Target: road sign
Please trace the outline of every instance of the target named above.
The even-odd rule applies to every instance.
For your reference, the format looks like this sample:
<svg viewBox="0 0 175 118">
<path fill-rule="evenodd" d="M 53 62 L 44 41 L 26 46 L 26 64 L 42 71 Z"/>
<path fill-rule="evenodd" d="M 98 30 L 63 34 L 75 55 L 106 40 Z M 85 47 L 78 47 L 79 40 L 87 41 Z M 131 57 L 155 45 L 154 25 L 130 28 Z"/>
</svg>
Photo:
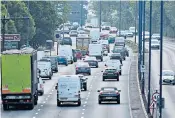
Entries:
<svg viewBox="0 0 175 118">
<path fill-rule="evenodd" d="M 141 72 L 145 73 L 144 72 L 146 71 L 145 66 L 146 65 L 141 65 Z"/>
<path fill-rule="evenodd" d="M 6 41 L 20 41 L 21 37 L 20 39 L 20 34 L 5 34 L 5 37 L 4 37 Z M 0 40 L 2 40 L 2 35 L 0 35 Z"/>
<path fill-rule="evenodd" d="M 60 38 L 60 34 L 56 34 L 56 38 Z"/>
<path fill-rule="evenodd" d="M 152 99 L 155 103 L 156 102 L 158 101 L 159 97 L 159 93 L 156 91 L 154 94 L 153 92 Z"/>
<path fill-rule="evenodd" d="M 152 109 L 156 108 L 156 104 L 153 100 L 152 103 L 150 105 L 150 109 Z"/>
</svg>

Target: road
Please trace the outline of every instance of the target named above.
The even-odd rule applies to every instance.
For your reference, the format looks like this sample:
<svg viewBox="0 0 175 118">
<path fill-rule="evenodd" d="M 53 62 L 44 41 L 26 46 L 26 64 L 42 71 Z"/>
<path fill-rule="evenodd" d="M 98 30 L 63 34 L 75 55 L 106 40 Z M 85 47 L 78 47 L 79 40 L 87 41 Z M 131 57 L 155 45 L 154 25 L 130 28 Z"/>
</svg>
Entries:
<svg viewBox="0 0 175 118">
<path fill-rule="evenodd" d="M 175 86 L 169 85 L 163 85 L 163 96 L 165 99 L 165 108 L 163 110 L 163 118 L 174 118 L 175 104 Z M 175 71 L 175 43 L 171 42 L 166 39 L 165 40 L 163 43 L 163 69 L 166 69 Z M 155 90 L 159 90 L 159 78 L 160 60 L 160 51 L 158 50 L 152 50 L 152 55 L 151 75 L 151 88 L 152 94 Z M 148 41 L 147 43 L 146 41 L 146 47 L 148 50 L 149 45 Z M 147 79 L 146 81 L 148 81 Z"/>
<path fill-rule="evenodd" d="M 130 57 L 128 57 L 124 63 L 122 69 L 123 72 L 119 82 L 115 81 L 109 81 L 103 82 L 102 79 L 102 72 L 101 72 L 104 68 L 104 62 L 99 62 L 99 68 L 92 68 L 92 74 L 91 76 L 87 76 L 88 78 L 88 91 L 84 92 L 84 90 L 81 94 L 82 100 L 82 105 L 79 107 L 69 106 L 57 107 L 56 102 L 56 91 L 54 88 L 57 81 L 59 75 L 68 74 L 73 74 L 75 73 L 74 64 L 70 65 L 67 67 L 62 66 L 61 68 L 59 65 L 59 72 L 53 75 L 52 80 L 45 80 L 46 82 L 44 86 L 45 91 L 44 95 L 39 97 L 39 101 L 37 106 L 32 110 L 15 110 L 5 111 L 1 110 L 2 112 L 1 116 L 4 118 L 12 118 L 10 117 L 17 118 L 71 118 L 115 118 L 118 116 L 121 118 L 130 118 L 129 99 L 128 94 L 128 76 L 130 61 Z M 121 90 L 121 104 L 103 104 L 99 105 L 98 102 L 98 95 L 97 90 L 101 87 L 105 87 L 108 86 L 114 86 Z M 72 39 L 73 43 L 73 48 L 76 48 L 75 44 L 75 38 Z M 104 57 L 104 61 L 108 61 L 109 57 Z M 113 45 L 110 45 L 111 50 Z"/>
</svg>

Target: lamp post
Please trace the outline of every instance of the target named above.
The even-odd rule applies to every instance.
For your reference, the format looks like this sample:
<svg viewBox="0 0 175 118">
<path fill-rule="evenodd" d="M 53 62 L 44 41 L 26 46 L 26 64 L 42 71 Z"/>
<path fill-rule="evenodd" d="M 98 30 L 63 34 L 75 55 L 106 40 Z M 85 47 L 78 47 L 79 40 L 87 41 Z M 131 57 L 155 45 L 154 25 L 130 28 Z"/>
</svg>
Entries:
<svg viewBox="0 0 175 118">
<path fill-rule="evenodd" d="M 119 23 L 119 36 L 121 36 L 121 0 L 120 1 L 120 15 L 119 20 L 120 18 Z"/>
<path fill-rule="evenodd" d="M 152 29 L 152 1 L 150 1 L 150 17 L 149 22 L 150 20 L 149 29 L 149 33 L 150 31 L 149 38 L 149 69 L 148 74 L 149 72 L 148 77 L 148 98 L 147 96 L 148 100 L 147 109 L 147 113 L 150 113 L 150 108 L 149 110 L 151 98 L 150 88 L 151 86 L 150 87 L 151 81 L 151 43 Z"/>
<path fill-rule="evenodd" d="M 161 5 L 160 10 L 161 11 L 160 18 L 160 78 L 159 82 L 160 90 L 160 97 L 159 101 L 160 99 L 159 104 L 160 102 L 159 109 L 159 114 L 160 112 L 159 118 L 162 118 L 162 69 L 163 55 L 163 51 L 162 53 L 163 49 L 163 12 L 164 2 L 162 1 L 161 0 L 160 7 Z"/>
<path fill-rule="evenodd" d="M 135 14 L 135 44 L 136 42 L 136 34 L 137 36 L 136 32 L 137 22 L 137 16 L 138 18 L 137 13 L 137 9 L 138 11 L 137 6 L 137 1 L 136 1 Z"/>
<path fill-rule="evenodd" d="M 100 15 L 99 22 L 99 29 L 101 33 L 101 1 L 98 2 L 100 3 L 99 10 L 99 14 L 100 12 L 99 17 Z"/>
</svg>

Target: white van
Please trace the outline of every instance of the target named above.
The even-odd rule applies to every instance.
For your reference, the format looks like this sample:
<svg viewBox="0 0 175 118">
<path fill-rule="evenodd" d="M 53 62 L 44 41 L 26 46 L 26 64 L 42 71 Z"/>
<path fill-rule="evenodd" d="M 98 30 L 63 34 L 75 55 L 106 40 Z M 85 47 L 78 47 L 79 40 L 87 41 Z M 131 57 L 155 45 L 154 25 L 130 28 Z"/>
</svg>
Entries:
<svg viewBox="0 0 175 118">
<path fill-rule="evenodd" d="M 76 75 L 62 75 L 64 76 L 60 76 L 58 80 L 58 82 L 55 88 L 56 90 L 57 88 L 57 106 L 60 106 L 62 102 L 63 103 L 69 103 L 67 102 L 79 103 L 76 105 L 80 106 L 81 104 L 81 83 L 80 78 Z"/>
<path fill-rule="evenodd" d="M 100 33 L 99 29 L 91 29 L 90 32 L 91 43 L 98 42 L 100 38 Z"/>
<path fill-rule="evenodd" d="M 44 60 L 43 62 L 43 60 L 39 60 L 37 63 L 38 69 L 40 69 L 40 77 L 43 78 L 47 78 L 51 79 L 53 74 L 52 71 L 51 66 L 51 62 L 49 61 Z"/>
<path fill-rule="evenodd" d="M 37 51 L 37 60 L 38 60 L 42 59 L 45 55 L 45 52 L 43 51 Z"/>
<path fill-rule="evenodd" d="M 68 63 L 73 64 L 73 56 L 72 47 L 69 45 L 60 45 L 58 50 L 59 52 L 58 51 L 59 56 L 65 56 L 67 58 L 68 62 Z"/>
<path fill-rule="evenodd" d="M 102 44 L 89 44 L 89 56 L 96 57 L 96 59 L 101 59 L 99 60 L 103 61 L 103 49 Z"/>
</svg>

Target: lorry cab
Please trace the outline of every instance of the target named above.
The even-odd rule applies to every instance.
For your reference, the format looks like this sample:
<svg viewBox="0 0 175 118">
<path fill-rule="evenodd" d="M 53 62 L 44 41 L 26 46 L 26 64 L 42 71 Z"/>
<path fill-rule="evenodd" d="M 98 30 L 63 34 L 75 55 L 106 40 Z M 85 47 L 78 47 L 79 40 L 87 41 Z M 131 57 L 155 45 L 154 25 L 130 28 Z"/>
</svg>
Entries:
<svg viewBox="0 0 175 118">
<path fill-rule="evenodd" d="M 63 104 L 64 103 L 69 103 L 67 102 L 74 103 L 79 103 L 76 105 L 80 106 L 81 104 L 81 83 L 80 78 L 76 75 L 63 75 L 59 77 L 58 82 L 55 87 L 55 88 L 57 91 L 57 106 L 59 106 Z"/>
<path fill-rule="evenodd" d="M 38 68 L 39 70 L 40 68 L 40 77 L 43 78 L 47 78 L 51 79 L 53 74 L 52 71 L 51 65 L 51 61 L 48 59 L 42 59 L 37 62 L 38 66 L 37 64 Z"/>
</svg>

